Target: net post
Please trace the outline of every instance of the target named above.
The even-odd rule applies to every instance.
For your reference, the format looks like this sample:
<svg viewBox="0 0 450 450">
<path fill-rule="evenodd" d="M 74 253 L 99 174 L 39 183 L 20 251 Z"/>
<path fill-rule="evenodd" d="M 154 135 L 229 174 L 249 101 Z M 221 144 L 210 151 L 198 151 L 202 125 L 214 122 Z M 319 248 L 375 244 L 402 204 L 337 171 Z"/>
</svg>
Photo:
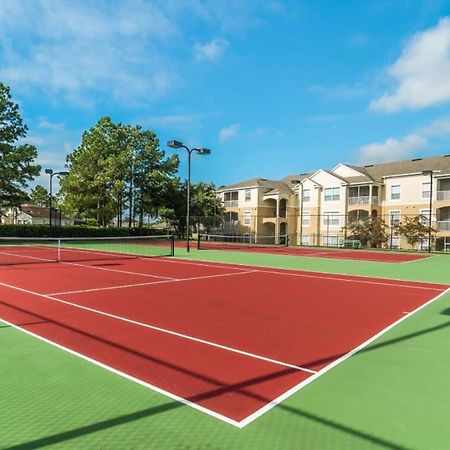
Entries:
<svg viewBox="0 0 450 450">
<path fill-rule="evenodd" d="M 171 248 L 170 252 L 170 256 L 174 256 L 175 254 L 175 238 L 174 234 L 171 234 L 170 237 L 170 248 Z"/>
<path fill-rule="evenodd" d="M 200 248 L 201 234 L 200 231 L 197 235 L 197 250 L 200 250 Z"/>
<path fill-rule="evenodd" d="M 57 261 L 58 263 L 61 262 L 61 239 L 58 238 L 57 241 Z"/>
<path fill-rule="evenodd" d="M 289 234 L 286 234 L 285 237 L 285 246 L 288 247 L 289 247 Z"/>
</svg>

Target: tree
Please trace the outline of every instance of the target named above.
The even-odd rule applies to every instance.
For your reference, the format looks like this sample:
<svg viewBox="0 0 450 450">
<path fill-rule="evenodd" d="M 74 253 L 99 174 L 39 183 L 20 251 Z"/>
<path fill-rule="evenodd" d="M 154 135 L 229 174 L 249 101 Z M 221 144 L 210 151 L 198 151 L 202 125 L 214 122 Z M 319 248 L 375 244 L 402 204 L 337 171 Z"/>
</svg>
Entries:
<svg viewBox="0 0 450 450">
<path fill-rule="evenodd" d="M 35 147 L 29 144 L 23 144 L 17 145 L 18 141 L 26 137 L 28 128 L 23 122 L 19 112 L 18 104 L 13 103 L 9 87 L 0 82 L 0 208 L 15 206 L 19 206 L 28 196 L 25 190 L 29 182 L 39 175 L 41 167 L 33 162 L 37 156 L 37 151 Z"/>
<path fill-rule="evenodd" d="M 109 117 L 103 117 L 88 131 L 83 133 L 81 145 L 67 156 L 67 165 L 69 169 L 69 175 L 63 178 L 60 185 L 64 196 L 64 207 L 65 211 L 84 219 L 96 219 L 98 225 L 108 225 L 116 213 L 116 196 L 118 190 L 123 187 L 124 169 L 121 165 L 122 159 L 118 157 L 119 151 L 117 144 L 117 127 Z"/>
<path fill-rule="evenodd" d="M 71 173 L 62 180 L 61 187 L 63 194 L 65 212 L 76 215 L 84 219 L 96 219 L 99 225 L 108 225 L 116 215 L 117 225 L 121 227 L 124 211 L 128 208 L 129 218 L 128 226 L 133 226 L 135 217 L 139 216 L 139 226 L 142 227 L 144 215 L 153 211 L 165 203 L 165 187 L 178 169 L 178 158 L 175 156 L 165 159 L 165 154 L 159 147 L 159 141 L 154 133 L 140 127 L 114 123 L 109 117 L 102 117 L 92 129 L 83 134 L 82 143 L 67 158 L 67 164 Z"/>
<path fill-rule="evenodd" d="M 31 190 L 30 195 L 29 195 L 31 203 L 41 206 L 49 207 L 50 201 L 50 197 L 47 189 L 41 185 L 37 185 L 36 187 Z M 52 203 L 55 204 L 57 203 Z"/>
<path fill-rule="evenodd" d="M 201 182 L 192 186 L 192 190 L 191 213 L 194 218 L 199 231 L 202 227 L 206 233 L 210 232 L 211 228 L 215 228 L 221 225 L 221 218 L 224 214 L 225 210 L 221 201 L 217 194 L 215 186 L 213 183 L 205 183 Z"/>
<path fill-rule="evenodd" d="M 370 217 L 365 220 L 359 220 L 351 222 L 343 229 L 347 231 L 349 237 L 352 239 L 356 239 L 360 240 L 363 246 L 380 247 L 382 243 L 386 242 L 388 239 L 388 226 L 383 219 L 376 217 Z"/>
<path fill-rule="evenodd" d="M 199 230 L 202 225 L 206 232 L 210 231 L 211 227 L 219 225 L 220 217 L 224 214 L 224 209 L 220 200 L 217 196 L 214 183 L 191 183 L 191 197 L 190 202 L 191 224 L 195 223 Z M 177 234 L 180 238 L 185 237 L 186 231 L 186 212 L 187 194 L 186 183 L 176 179 L 170 186 L 167 195 L 167 207 L 159 209 L 159 216 L 171 224 Z"/>
<path fill-rule="evenodd" d="M 428 242 L 429 235 L 430 231 L 432 235 L 432 240 L 434 240 L 434 236 L 437 231 L 433 228 L 430 229 L 428 221 L 429 221 L 429 217 L 423 215 L 419 215 L 414 217 L 406 217 L 397 227 L 397 232 L 406 239 L 411 248 L 415 248 L 417 244 L 424 242 Z"/>
</svg>

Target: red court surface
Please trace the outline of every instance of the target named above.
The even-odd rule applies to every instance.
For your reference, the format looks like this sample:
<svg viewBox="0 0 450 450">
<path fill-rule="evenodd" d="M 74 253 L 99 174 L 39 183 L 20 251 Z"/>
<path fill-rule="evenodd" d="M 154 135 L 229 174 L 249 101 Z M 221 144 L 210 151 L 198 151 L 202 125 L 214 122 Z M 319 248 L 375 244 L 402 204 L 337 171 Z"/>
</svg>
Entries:
<svg viewBox="0 0 450 450">
<path fill-rule="evenodd" d="M 386 329 L 437 297 L 447 289 L 446 285 L 398 281 L 263 268 L 206 263 L 160 258 L 82 264 L 64 263 L 0 267 L 0 319 L 60 346 L 150 388 L 239 427 L 246 425 L 279 402 L 327 371 Z"/>
<path fill-rule="evenodd" d="M 203 241 L 201 245 L 202 250 L 212 250 L 237 251 L 263 253 L 284 255 L 342 259 L 346 259 L 362 261 L 397 263 L 403 263 L 431 257 L 429 254 L 407 253 L 384 251 L 377 251 L 353 249 L 308 247 L 264 246 L 258 246 L 254 244 L 248 245 L 236 243 L 218 242 L 211 242 Z"/>
</svg>

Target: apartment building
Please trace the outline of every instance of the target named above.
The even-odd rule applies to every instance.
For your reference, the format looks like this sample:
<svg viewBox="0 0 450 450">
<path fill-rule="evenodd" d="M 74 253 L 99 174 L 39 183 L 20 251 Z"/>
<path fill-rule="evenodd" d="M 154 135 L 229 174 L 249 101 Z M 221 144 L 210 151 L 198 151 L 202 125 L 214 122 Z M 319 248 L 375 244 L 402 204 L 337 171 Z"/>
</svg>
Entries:
<svg viewBox="0 0 450 450">
<path fill-rule="evenodd" d="M 225 221 L 226 227 L 236 233 L 248 233 L 257 236 L 273 236 L 274 242 L 279 242 L 280 236 L 289 235 L 291 243 L 302 245 L 337 245 L 345 236 L 345 227 L 350 221 L 363 220 L 369 217 L 381 217 L 391 228 L 392 232 L 387 246 L 394 248 L 406 248 L 406 243 L 396 234 L 394 226 L 407 217 L 421 216 L 427 224 L 431 213 L 432 225 L 437 231 L 435 245 L 437 250 L 450 250 L 450 154 L 388 163 L 359 166 L 341 163 L 330 170 L 320 169 L 314 172 L 288 176 L 280 180 L 270 180 L 258 178 L 220 188 L 217 193 L 223 201 L 226 211 Z M 428 241 L 422 243 L 422 248 L 426 250 Z"/>
</svg>

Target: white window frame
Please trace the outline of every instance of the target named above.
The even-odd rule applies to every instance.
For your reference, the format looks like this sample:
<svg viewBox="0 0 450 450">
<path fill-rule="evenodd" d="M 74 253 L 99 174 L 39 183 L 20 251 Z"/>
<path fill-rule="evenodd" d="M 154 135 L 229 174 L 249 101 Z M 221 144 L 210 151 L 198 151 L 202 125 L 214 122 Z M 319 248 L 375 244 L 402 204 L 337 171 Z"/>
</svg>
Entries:
<svg viewBox="0 0 450 450">
<path fill-rule="evenodd" d="M 431 182 L 429 181 L 427 182 L 422 182 L 421 197 L 421 199 L 425 199 L 428 200 L 430 199 L 431 191 Z M 424 185 L 428 185 L 428 190 L 424 190 Z M 423 195 L 426 193 L 428 195 Z"/>
<path fill-rule="evenodd" d="M 390 200 L 395 201 L 397 201 L 401 199 L 401 185 L 399 184 L 394 184 L 390 186 Z M 395 193 L 393 192 L 393 188 L 397 188 L 398 186 L 398 193 Z M 396 197 L 398 194 L 398 198 L 397 198 L 392 197 L 395 195 Z"/>
<path fill-rule="evenodd" d="M 244 225 L 251 225 L 251 211 L 244 211 Z"/>
<path fill-rule="evenodd" d="M 394 236 L 389 237 L 389 242 L 388 240 L 389 248 L 396 249 L 400 249 L 401 243 L 400 236 L 396 235 L 392 235 Z"/>
<path fill-rule="evenodd" d="M 431 215 L 431 219 L 433 220 L 433 210 L 431 210 L 428 208 L 425 209 L 420 209 L 420 216 L 424 216 L 427 218 L 425 219 L 424 219 L 421 217 L 421 223 L 427 226 L 429 225 L 429 220 Z"/>
<path fill-rule="evenodd" d="M 311 241 L 310 239 L 310 235 L 308 234 L 302 234 L 301 239 L 301 245 L 309 246 Z"/>
<path fill-rule="evenodd" d="M 329 234 L 327 235 L 323 235 L 322 241 L 322 245 L 324 246 L 337 247 L 339 243 L 339 236 L 336 234 Z"/>
<path fill-rule="evenodd" d="M 340 187 L 330 187 L 324 189 L 324 201 L 340 201 Z M 336 193 L 337 190 L 337 195 Z M 328 190 L 328 194 L 327 192 Z"/>
<path fill-rule="evenodd" d="M 303 212 L 302 219 L 302 225 L 305 226 L 310 226 L 311 224 L 311 212 L 309 211 L 305 211 L 307 212 Z"/>
<path fill-rule="evenodd" d="M 309 203 L 311 200 L 311 189 L 303 189 L 303 194 L 302 200 L 303 198 L 303 203 Z M 307 197 L 306 195 L 307 193 Z"/>
<path fill-rule="evenodd" d="M 389 213 L 389 226 L 397 225 L 393 223 L 393 219 L 392 221 L 394 215 L 397 216 L 398 216 L 398 225 L 401 221 L 401 210 L 390 210 Z"/>
<path fill-rule="evenodd" d="M 246 202 L 250 202 L 251 200 L 251 191 L 250 189 L 246 189 L 244 192 L 244 201 Z"/>
<path fill-rule="evenodd" d="M 326 226 L 332 227 L 336 227 L 340 226 L 340 211 L 324 211 L 323 220 L 323 225 Z M 327 217 L 331 217 L 328 220 Z"/>
</svg>

